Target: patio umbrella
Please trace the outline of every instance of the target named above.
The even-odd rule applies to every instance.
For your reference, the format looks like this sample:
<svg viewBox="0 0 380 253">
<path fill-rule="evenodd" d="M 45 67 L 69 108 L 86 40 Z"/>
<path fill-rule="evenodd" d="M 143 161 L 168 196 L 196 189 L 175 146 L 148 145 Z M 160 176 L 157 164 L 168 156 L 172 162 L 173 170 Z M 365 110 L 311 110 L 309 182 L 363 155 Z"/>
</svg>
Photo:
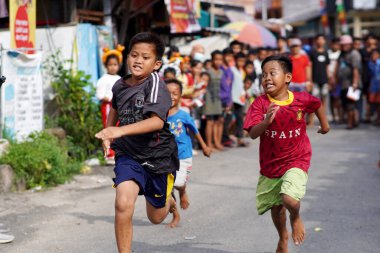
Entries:
<svg viewBox="0 0 380 253">
<path fill-rule="evenodd" d="M 232 38 L 244 43 L 251 45 L 253 47 L 259 47 L 268 46 L 273 48 L 277 46 L 276 43 L 276 39 L 274 35 L 268 29 L 257 23 L 253 22 L 246 22 L 243 21 L 239 22 L 232 22 L 222 27 L 227 30 L 231 33 Z"/>
</svg>

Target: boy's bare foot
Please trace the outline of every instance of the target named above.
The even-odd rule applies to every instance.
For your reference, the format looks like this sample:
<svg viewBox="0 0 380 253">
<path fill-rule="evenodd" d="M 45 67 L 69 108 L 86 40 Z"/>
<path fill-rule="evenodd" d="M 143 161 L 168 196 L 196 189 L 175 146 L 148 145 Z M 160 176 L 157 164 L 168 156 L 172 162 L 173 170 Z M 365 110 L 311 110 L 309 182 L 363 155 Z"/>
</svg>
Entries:
<svg viewBox="0 0 380 253">
<path fill-rule="evenodd" d="M 277 250 L 276 248 L 276 253 L 288 253 L 288 239 L 280 239 L 278 243 Z"/>
<path fill-rule="evenodd" d="M 292 236 L 294 243 L 294 244 L 298 246 L 302 244 L 305 238 L 305 234 L 306 234 L 305 230 L 304 225 L 300 216 L 294 217 L 291 214 L 290 216 L 290 221 L 292 229 Z"/>
<path fill-rule="evenodd" d="M 223 145 L 218 145 L 220 144 L 216 145 L 215 144 L 215 148 L 220 151 L 224 151 L 225 149 Z"/>
<path fill-rule="evenodd" d="M 170 207 L 169 212 L 173 214 L 173 218 L 171 222 L 167 225 L 168 227 L 173 228 L 177 226 L 180 220 L 180 216 L 177 208 L 175 200 L 172 197 L 170 200 Z"/>
<path fill-rule="evenodd" d="M 180 207 L 183 209 L 187 209 L 189 206 L 190 205 L 188 196 L 185 190 L 182 192 L 180 192 Z"/>
</svg>

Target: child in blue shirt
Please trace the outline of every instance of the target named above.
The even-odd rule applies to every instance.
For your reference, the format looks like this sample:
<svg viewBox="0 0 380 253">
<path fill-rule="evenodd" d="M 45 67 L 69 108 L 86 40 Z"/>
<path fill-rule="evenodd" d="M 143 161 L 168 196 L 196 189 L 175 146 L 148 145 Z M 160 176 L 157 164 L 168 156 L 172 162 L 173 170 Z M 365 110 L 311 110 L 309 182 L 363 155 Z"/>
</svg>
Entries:
<svg viewBox="0 0 380 253">
<path fill-rule="evenodd" d="M 371 59 L 368 64 L 368 66 L 370 77 L 370 78 L 369 101 L 374 108 L 375 106 L 377 113 L 377 119 L 375 124 L 379 126 L 380 126 L 380 51 L 376 49 L 371 52 Z"/>
<path fill-rule="evenodd" d="M 182 91 L 182 85 L 180 81 L 176 79 L 169 79 L 165 81 L 171 96 L 172 105 L 169 111 L 169 115 L 167 121 L 170 124 L 169 129 L 175 137 L 178 148 L 178 155 L 180 162 L 180 168 L 177 172 L 174 187 L 179 191 L 180 199 L 180 205 L 182 209 L 187 209 L 189 205 L 189 199 L 186 190 L 186 183 L 192 168 L 192 142 L 189 134 L 189 130 L 193 132 L 201 147 L 205 156 L 210 157 L 211 149 L 206 145 L 197 128 L 193 119 L 189 113 L 179 109 L 179 107 Z M 173 210 L 173 219 L 169 225 L 173 229 L 181 219 L 176 207 Z"/>
</svg>

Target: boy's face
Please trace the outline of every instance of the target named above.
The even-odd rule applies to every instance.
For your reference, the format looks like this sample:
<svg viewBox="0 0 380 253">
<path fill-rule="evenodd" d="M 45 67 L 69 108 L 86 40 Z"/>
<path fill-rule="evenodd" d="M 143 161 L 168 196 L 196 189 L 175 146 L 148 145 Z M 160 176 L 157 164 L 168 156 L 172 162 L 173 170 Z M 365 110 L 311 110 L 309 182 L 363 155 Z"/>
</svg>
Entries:
<svg viewBox="0 0 380 253">
<path fill-rule="evenodd" d="M 203 64 L 201 62 L 192 67 L 192 71 L 194 75 L 200 75 L 202 71 Z"/>
<path fill-rule="evenodd" d="M 341 49 L 339 42 L 334 42 L 331 44 L 331 48 L 333 51 L 337 51 Z"/>
<path fill-rule="evenodd" d="M 244 89 L 246 90 L 250 89 L 252 85 L 252 81 L 248 79 L 249 80 L 245 80 L 244 83 Z"/>
<path fill-rule="evenodd" d="M 200 80 L 206 84 L 206 86 L 209 82 L 209 78 L 208 75 L 201 75 Z"/>
<path fill-rule="evenodd" d="M 242 51 L 241 45 L 237 44 L 233 44 L 235 45 L 232 45 L 231 50 L 232 48 L 233 53 L 236 54 Z"/>
<path fill-rule="evenodd" d="M 378 41 L 374 38 L 368 38 L 366 42 L 366 47 L 369 49 L 376 49 L 378 44 Z"/>
<path fill-rule="evenodd" d="M 119 70 L 119 63 L 117 59 L 115 58 L 110 58 L 107 63 L 106 67 L 107 71 L 108 74 L 112 75 L 116 75 Z"/>
<path fill-rule="evenodd" d="M 298 55 L 300 53 L 301 49 L 301 47 L 299 46 L 293 46 L 291 47 L 290 48 L 291 54 L 296 55 Z"/>
<path fill-rule="evenodd" d="M 265 50 L 260 50 L 258 53 L 258 58 L 261 62 L 262 61 L 267 57 L 267 51 Z"/>
<path fill-rule="evenodd" d="M 251 53 L 248 55 L 248 59 L 253 62 L 256 58 L 257 60 L 257 58 L 256 54 Z"/>
<path fill-rule="evenodd" d="M 354 40 L 354 44 L 353 45 L 354 49 L 360 50 L 362 47 L 362 41 L 360 40 Z"/>
<path fill-rule="evenodd" d="M 236 64 L 237 68 L 244 68 L 244 66 L 246 62 L 246 58 L 237 58 Z"/>
<path fill-rule="evenodd" d="M 214 55 L 214 56 L 212 60 L 213 65 L 215 69 L 219 69 L 223 64 L 223 55 L 221 54 L 218 54 Z"/>
<path fill-rule="evenodd" d="M 177 107 L 181 98 L 181 96 L 180 87 L 175 83 L 170 83 L 166 85 L 168 86 L 167 87 L 171 96 L 172 105 L 171 108 L 176 107 Z"/>
<path fill-rule="evenodd" d="M 376 51 L 375 51 L 371 53 L 371 60 L 375 62 L 376 61 L 379 59 L 379 53 Z"/>
<path fill-rule="evenodd" d="M 280 64 L 278 61 L 270 61 L 265 64 L 263 68 L 262 79 L 262 85 L 266 94 L 268 94 L 273 97 L 277 95 L 287 91 L 288 87 L 288 83 L 290 82 L 292 77 L 291 73 L 285 73 Z"/>
<path fill-rule="evenodd" d="M 205 62 L 204 66 L 206 70 L 207 70 L 211 69 L 212 65 L 212 62 L 210 61 L 206 61 L 208 62 Z"/>
<path fill-rule="evenodd" d="M 253 64 L 249 64 L 245 66 L 245 70 L 247 74 L 252 74 L 254 71 L 254 65 Z"/>
<path fill-rule="evenodd" d="M 128 67 L 132 74 L 132 76 L 138 80 L 145 78 L 154 71 L 156 71 L 162 66 L 162 61 L 156 59 L 156 49 L 154 44 L 146 43 L 138 43 L 134 45 L 128 55 L 127 60 Z"/>
<path fill-rule="evenodd" d="M 234 58 L 233 54 L 228 54 L 230 53 L 224 55 L 224 60 L 227 65 L 230 65 L 234 63 Z"/>
<path fill-rule="evenodd" d="M 185 73 L 189 71 L 190 71 L 191 67 L 190 63 L 186 61 L 182 62 L 181 61 L 180 68 L 183 73 Z"/>
<path fill-rule="evenodd" d="M 166 74 L 165 72 L 164 79 L 172 79 L 176 78 L 176 75 L 175 74 L 171 72 L 167 72 Z"/>
<path fill-rule="evenodd" d="M 326 43 L 326 41 L 324 37 L 320 36 L 315 40 L 315 42 L 317 47 L 324 47 Z"/>
</svg>

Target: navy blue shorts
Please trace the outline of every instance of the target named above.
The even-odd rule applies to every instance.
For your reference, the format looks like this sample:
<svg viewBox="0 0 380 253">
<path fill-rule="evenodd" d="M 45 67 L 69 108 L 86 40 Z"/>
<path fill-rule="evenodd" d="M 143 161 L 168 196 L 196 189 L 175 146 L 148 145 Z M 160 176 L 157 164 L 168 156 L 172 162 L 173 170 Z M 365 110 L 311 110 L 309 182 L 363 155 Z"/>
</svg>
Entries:
<svg viewBox="0 0 380 253">
<path fill-rule="evenodd" d="M 157 208 L 161 208 L 165 206 L 166 203 L 169 198 L 172 191 L 175 179 L 175 174 L 173 173 L 159 175 L 155 175 L 148 172 L 137 162 L 128 156 L 119 156 L 116 160 L 114 169 L 115 177 L 113 180 L 114 182 L 114 187 L 125 181 L 134 180 L 139 186 L 140 190 L 139 195 L 144 195 L 147 201 L 153 206 Z"/>
</svg>

